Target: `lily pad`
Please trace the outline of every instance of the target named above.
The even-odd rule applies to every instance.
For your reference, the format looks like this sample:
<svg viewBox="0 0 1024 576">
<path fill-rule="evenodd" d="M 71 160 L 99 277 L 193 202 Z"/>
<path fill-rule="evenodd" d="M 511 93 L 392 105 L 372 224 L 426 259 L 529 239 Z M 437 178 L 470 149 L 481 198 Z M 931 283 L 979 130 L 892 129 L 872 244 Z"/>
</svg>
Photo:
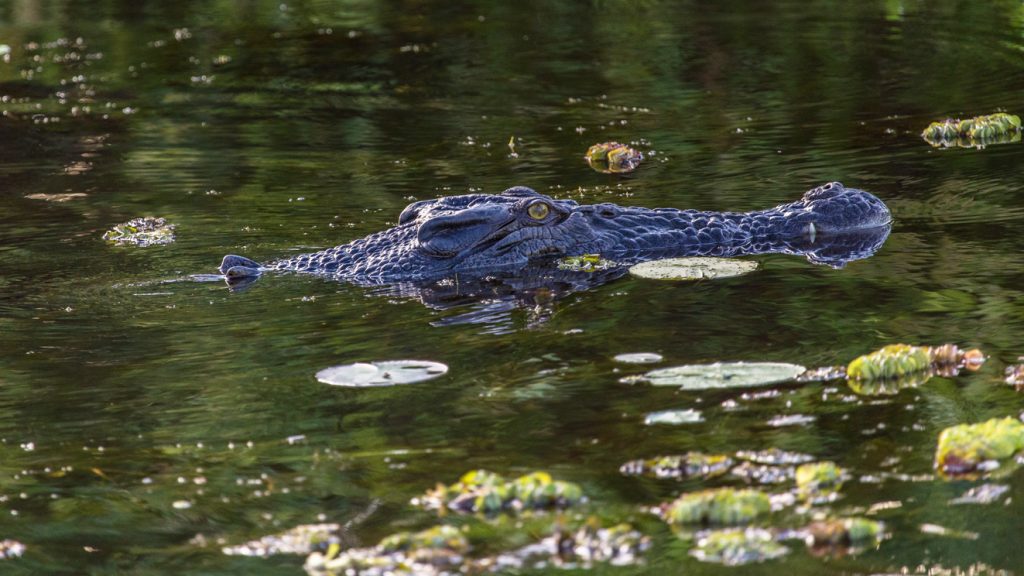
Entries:
<svg viewBox="0 0 1024 576">
<path fill-rule="evenodd" d="M 661 362 L 664 358 L 660 354 L 654 353 L 626 353 L 617 355 L 612 359 L 617 362 L 631 364 L 644 364 Z"/>
<path fill-rule="evenodd" d="M 698 423 L 704 421 L 700 411 L 691 409 L 682 409 L 678 410 L 667 410 L 650 413 L 645 416 L 644 425 L 664 424 L 673 425 L 693 423 Z"/>
<path fill-rule="evenodd" d="M 754 261 L 711 257 L 689 257 L 687 258 L 670 258 L 645 262 L 632 266 L 629 270 L 631 274 L 645 279 L 666 280 L 698 280 L 734 277 L 752 272 L 758 268 L 758 263 Z"/>
<path fill-rule="evenodd" d="M 430 361 L 408 360 L 399 360 L 368 363 L 357 363 L 330 367 L 317 372 L 316 379 L 323 383 L 337 386 L 356 387 L 375 387 L 414 383 L 435 378 L 447 373 L 448 367 L 444 364 Z"/>
<path fill-rule="evenodd" d="M 792 364 L 767 362 L 763 363 L 733 362 L 696 365 L 684 365 L 653 370 L 646 373 L 642 378 L 656 386 L 679 386 L 684 390 L 702 390 L 765 386 L 791 380 L 806 370 L 805 367 Z"/>
</svg>

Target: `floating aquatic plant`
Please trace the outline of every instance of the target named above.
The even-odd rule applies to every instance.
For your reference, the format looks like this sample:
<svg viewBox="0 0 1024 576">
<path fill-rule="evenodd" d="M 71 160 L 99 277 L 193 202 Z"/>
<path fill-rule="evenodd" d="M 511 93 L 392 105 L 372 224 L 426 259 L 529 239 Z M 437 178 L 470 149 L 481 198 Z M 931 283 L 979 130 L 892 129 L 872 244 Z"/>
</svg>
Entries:
<svg viewBox="0 0 1024 576">
<path fill-rule="evenodd" d="M 729 457 L 724 455 L 710 455 L 698 452 L 689 452 L 682 455 L 659 456 L 651 459 L 630 461 L 624 464 L 619 468 L 621 473 L 628 476 L 642 475 L 658 478 L 698 478 L 707 479 L 725 474 L 733 464 L 733 460 Z"/>
<path fill-rule="evenodd" d="M 337 386 L 354 387 L 375 387 L 414 383 L 439 377 L 447 373 L 448 367 L 444 364 L 430 361 L 410 360 L 399 360 L 397 361 L 383 361 L 368 363 L 358 363 L 336 366 L 320 370 L 315 376 L 317 380 L 323 383 Z"/>
<path fill-rule="evenodd" d="M 130 244 L 142 247 L 153 245 L 170 243 L 175 240 L 174 231 L 175 226 L 168 223 L 165 218 L 144 217 L 134 219 L 117 225 L 103 235 L 104 240 L 120 245 Z"/>
<path fill-rule="evenodd" d="M 933 370 L 942 374 L 954 375 L 961 368 L 976 370 L 982 365 L 985 359 L 983 354 L 977 349 L 963 350 L 952 344 L 947 344 L 934 347 L 892 344 L 866 355 L 861 356 L 850 362 L 846 369 L 847 378 L 851 380 L 869 381 L 901 378 L 916 374 L 926 374 Z"/>
<path fill-rule="evenodd" d="M 922 137 L 934 147 L 949 147 L 953 146 L 968 147 L 976 147 L 996 143 L 1019 141 L 1021 132 L 1021 121 L 1019 116 L 1003 113 L 998 113 L 966 119 L 948 119 L 944 121 L 931 123 L 922 133 Z"/>
<path fill-rule="evenodd" d="M 697 546 L 689 553 L 699 560 L 733 566 L 761 562 L 780 557 L 788 553 L 788 548 L 776 541 L 771 532 L 760 528 L 739 529 L 710 531 L 704 534 L 698 539 Z"/>
<path fill-rule="evenodd" d="M 560 259 L 557 264 L 558 269 L 579 272 L 595 272 L 616 267 L 618 263 L 603 258 L 597 254 L 587 254 L 578 256 L 571 256 Z"/>
<path fill-rule="evenodd" d="M 1005 370 L 1005 382 L 1015 387 L 1016 390 L 1020 391 L 1024 391 L 1024 364 L 1009 365 Z M 1024 356 L 1017 360 L 1020 361 L 1024 360 Z"/>
<path fill-rule="evenodd" d="M 652 370 L 643 375 L 640 379 L 659 386 L 679 386 L 685 390 L 698 390 L 763 386 L 791 380 L 806 370 L 803 366 L 783 363 L 759 363 L 733 362 L 696 365 L 685 365 Z"/>
<path fill-rule="evenodd" d="M 594 170 L 604 173 L 626 173 L 634 171 L 643 159 L 642 153 L 626 145 L 615 142 L 606 142 L 593 145 L 587 151 L 584 158 Z"/>
<path fill-rule="evenodd" d="M 811 523 L 805 530 L 805 543 L 812 548 L 835 547 L 864 547 L 877 544 L 885 535 L 883 523 L 859 517 L 822 520 Z"/>
<path fill-rule="evenodd" d="M 226 555 L 264 557 L 279 554 L 308 554 L 321 546 L 325 547 L 329 544 L 338 540 L 337 535 L 341 528 L 339 524 L 328 523 L 320 524 L 300 525 L 280 534 L 265 536 L 240 545 L 223 547 L 222 552 Z"/>
<path fill-rule="evenodd" d="M 433 509 L 448 509 L 460 512 L 475 512 L 488 514 L 526 509 L 563 508 L 578 503 L 583 497 L 582 491 L 577 484 L 553 479 L 547 472 L 533 472 L 510 481 L 497 474 L 484 470 L 474 470 L 463 475 L 458 482 L 449 486 L 439 485 L 420 498 L 415 499 L 414 503 Z"/>
<path fill-rule="evenodd" d="M 706 280 L 732 277 L 750 273 L 758 268 L 758 263 L 754 261 L 711 257 L 687 257 L 685 258 L 671 258 L 649 261 L 634 265 L 629 270 L 632 275 L 647 279 L 666 280 Z"/>
<path fill-rule="evenodd" d="M 771 510 L 770 498 L 760 490 L 750 489 L 719 488 L 683 494 L 674 501 L 661 506 L 661 516 L 667 522 L 673 524 L 707 524 L 730 525 L 747 523 Z"/>
<path fill-rule="evenodd" d="M 803 497 L 814 501 L 830 499 L 838 492 L 846 478 L 846 472 L 834 463 L 829 461 L 818 462 L 800 465 L 795 471 L 795 478 L 798 494 Z"/>
<path fill-rule="evenodd" d="M 951 476 L 995 470 L 1005 461 L 1024 450 L 1024 423 L 1011 417 L 993 419 L 977 424 L 963 424 L 947 428 L 940 433 L 935 460 L 935 467 L 942 473 Z"/>
<path fill-rule="evenodd" d="M 653 412 L 645 415 L 644 422 L 645 425 L 656 425 L 660 424 L 669 425 L 689 424 L 703 422 L 704 418 L 699 410 L 689 409 L 676 409 Z"/>
<path fill-rule="evenodd" d="M 616 355 L 613 360 L 617 362 L 631 364 L 644 364 L 661 362 L 664 358 L 660 354 L 640 352 L 641 353 L 625 353 Z"/>
<path fill-rule="evenodd" d="M 456 566 L 462 563 L 469 548 L 468 540 L 458 529 L 450 526 L 436 526 L 419 532 L 405 532 L 386 537 L 376 546 L 368 548 L 353 548 L 342 552 L 337 544 L 331 546 L 326 553 L 314 552 L 308 556 L 305 565 L 306 572 L 312 574 L 354 573 L 363 574 L 391 574 L 396 572 L 416 574 L 432 574 L 441 573 L 439 569 Z"/>
<path fill-rule="evenodd" d="M 632 565 L 638 562 L 642 553 L 650 547 L 650 539 L 632 528 L 629 524 L 619 524 L 603 529 L 595 519 L 590 518 L 584 526 L 574 531 L 559 530 L 538 542 L 515 551 L 475 562 L 473 566 L 487 570 L 499 570 L 539 568 L 552 565 L 569 568 L 578 567 L 588 567 L 596 563 L 608 563 L 618 566 Z"/>
</svg>

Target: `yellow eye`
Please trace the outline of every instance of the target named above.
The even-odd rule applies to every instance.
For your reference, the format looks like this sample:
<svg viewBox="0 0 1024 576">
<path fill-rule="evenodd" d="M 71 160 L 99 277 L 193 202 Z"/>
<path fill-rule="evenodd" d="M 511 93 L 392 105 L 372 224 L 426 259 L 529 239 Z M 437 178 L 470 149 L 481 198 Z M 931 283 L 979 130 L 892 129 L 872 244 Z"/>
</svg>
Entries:
<svg viewBox="0 0 1024 576">
<path fill-rule="evenodd" d="M 541 202 L 537 202 L 528 207 L 528 215 L 535 220 L 544 220 L 549 214 L 550 209 L 546 203 Z"/>
</svg>

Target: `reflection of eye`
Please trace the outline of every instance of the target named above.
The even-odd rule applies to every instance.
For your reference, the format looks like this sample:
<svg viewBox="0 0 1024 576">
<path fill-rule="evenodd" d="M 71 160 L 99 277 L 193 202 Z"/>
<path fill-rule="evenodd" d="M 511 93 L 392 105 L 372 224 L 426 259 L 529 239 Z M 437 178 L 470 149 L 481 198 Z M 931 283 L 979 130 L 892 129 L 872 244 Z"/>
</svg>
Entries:
<svg viewBox="0 0 1024 576">
<path fill-rule="evenodd" d="M 527 211 L 530 217 L 536 220 L 544 220 L 549 214 L 549 208 L 547 204 L 542 202 L 538 202 L 530 205 Z"/>
</svg>

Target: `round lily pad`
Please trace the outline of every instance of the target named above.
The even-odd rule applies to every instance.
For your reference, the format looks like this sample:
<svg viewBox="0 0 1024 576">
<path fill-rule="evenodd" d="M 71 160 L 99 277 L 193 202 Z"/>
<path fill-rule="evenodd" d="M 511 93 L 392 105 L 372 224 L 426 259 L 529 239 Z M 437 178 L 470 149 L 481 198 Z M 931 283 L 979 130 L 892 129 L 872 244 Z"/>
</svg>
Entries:
<svg viewBox="0 0 1024 576">
<path fill-rule="evenodd" d="M 750 260 L 740 260 L 712 257 L 689 257 L 687 258 L 673 258 L 649 261 L 634 265 L 629 270 L 632 275 L 647 279 L 666 280 L 694 280 L 724 278 L 742 275 L 758 269 L 758 263 Z"/>
<path fill-rule="evenodd" d="M 331 367 L 317 372 L 316 379 L 323 383 L 337 386 L 356 387 L 375 387 L 414 383 L 439 377 L 448 371 L 448 366 L 437 362 L 414 360 L 397 360 L 368 363 L 356 363 Z"/>
<path fill-rule="evenodd" d="M 691 409 L 680 409 L 678 410 L 668 410 L 649 413 L 645 417 L 644 424 L 648 425 L 659 424 L 664 424 L 673 425 L 702 422 L 703 418 L 700 411 Z"/>
<path fill-rule="evenodd" d="M 612 359 L 617 362 L 632 364 L 640 364 L 657 363 L 663 360 L 662 356 L 656 353 L 650 353 L 643 352 L 639 353 L 626 353 L 617 355 Z"/>
<path fill-rule="evenodd" d="M 643 378 L 654 385 L 665 386 L 679 386 L 685 390 L 698 390 L 763 386 L 791 380 L 804 371 L 805 367 L 793 364 L 768 362 L 760 363 L 732 362 L 697 365 L 684 365 L 653 370 L 646 373 Z"/>
</svg>

